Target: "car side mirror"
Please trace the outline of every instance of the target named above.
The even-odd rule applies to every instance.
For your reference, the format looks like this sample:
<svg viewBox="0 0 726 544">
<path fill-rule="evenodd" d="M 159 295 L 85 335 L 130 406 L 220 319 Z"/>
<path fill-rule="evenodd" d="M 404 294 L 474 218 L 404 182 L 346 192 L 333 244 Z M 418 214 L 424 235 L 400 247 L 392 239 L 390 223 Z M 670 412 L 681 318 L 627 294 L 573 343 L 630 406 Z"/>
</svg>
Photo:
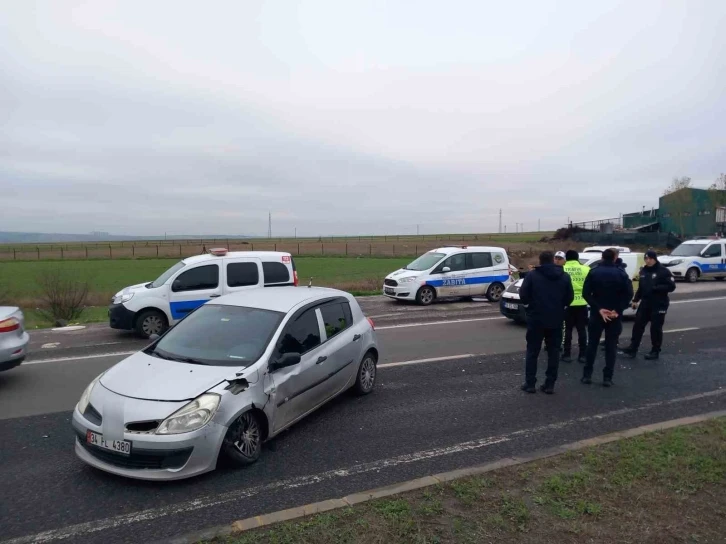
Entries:
<svg viewBox="0 0 726 544">
<path fill-rule="evenodd" d="M 293 366 L 299 364 L 301 360 L 301 355 L 298 353 L 285 353 L 278 359 L 270 363 L 270 370 L 273 371 L 282 368 Z"/>
<path fill-rule="evenodd" d="M 443 267 L 442 270 L 443 273 L 446 273 L 451 271 L 451 268 L 447 266 L 448 267 Z"/>
</svg>

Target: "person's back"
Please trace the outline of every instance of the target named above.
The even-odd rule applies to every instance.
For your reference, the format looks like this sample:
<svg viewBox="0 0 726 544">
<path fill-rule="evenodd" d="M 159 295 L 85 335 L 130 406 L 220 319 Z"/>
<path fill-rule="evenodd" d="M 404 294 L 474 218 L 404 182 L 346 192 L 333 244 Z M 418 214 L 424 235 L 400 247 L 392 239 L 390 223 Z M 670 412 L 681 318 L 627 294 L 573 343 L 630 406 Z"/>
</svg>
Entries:
<svg viewBox="0 0 726 544">
<path fill-rule="evenodd" d="M 564 271 L 569 275 L 572 282 L 574 297 L 571 306 L 585 306 L 586 303 L 582 295 L 585 280 L 590 271 L 589 267 L 582 264 L 575 258 L 570 261 L 569 258 L 564 266 Z"/>
<path fill-rule="evenodd" d="M 545 328 L 551 328 L 560 327 L 565 315 L 565 309 L 571 302 L 574 296 L 570 279 L 562 268 L 553 264 L 542 264 L 527 275 L 519 292 L 521 302 L 527 306 L 527 320 Z"/>
<path fill-rule="evenodd" d="M 632 296 L 632 285 L 626 272 L 612 262 L 603 261 L 599 266 L 591 271 L 586 279 L 583 291 L 583 297 L 595 312 L 604 308 L 617 311 L 620 315 L 629 306 Z"/>
</svg>

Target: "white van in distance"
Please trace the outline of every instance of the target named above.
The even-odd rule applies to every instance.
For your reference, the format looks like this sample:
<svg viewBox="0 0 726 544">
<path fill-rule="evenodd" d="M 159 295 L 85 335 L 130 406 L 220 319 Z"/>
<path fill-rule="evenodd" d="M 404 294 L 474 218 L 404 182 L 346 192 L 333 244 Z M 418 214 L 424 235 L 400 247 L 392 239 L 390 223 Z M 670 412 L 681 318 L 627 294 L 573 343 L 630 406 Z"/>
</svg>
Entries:
<svg viewBox="0 0 726 544">
<path fill-rule="evenodd" d="M 297 286 L 298 278 L 293 258 L 290 253 L 257 251 L 239 252 L 229 252 L 224 248 L 211 250 L 206 254 L 187 258 L 175 264 L 154 281 L 126 287 L 115 295 L 109 309 L 110 328 L 135 331 L 142 339 L 154 334 L 161 334 L 172 325 L 209 300 L 231 293 L 262 287 Z"/>
<path fill-rule="evenodd" d="M 503 248 L 493 247 L 455 246 L 435 249 L 423 255 L 405 267 L 390 274 L 384 279 L 383 295 L 398 300 L 416 301 L 420 305 L 430 305 L 436 298 L 451 297 L 485 296 L 492 302 L 499 301 L 504 291 L 512 282 L 510 265 L 507 253 Z"/>
<path fill-rule="evenodd" d="M 726 277 L 726 249 L 725 244 L 726 240 L 718 237 L 709 237 L 686 241 L 673 250 L 669 256 L 659 257 L 660 262 L 671 271 L 675 279 L 684 279 L 692 284 L 700 279 L 712 278 L 723 282 Z"/>
</svg>

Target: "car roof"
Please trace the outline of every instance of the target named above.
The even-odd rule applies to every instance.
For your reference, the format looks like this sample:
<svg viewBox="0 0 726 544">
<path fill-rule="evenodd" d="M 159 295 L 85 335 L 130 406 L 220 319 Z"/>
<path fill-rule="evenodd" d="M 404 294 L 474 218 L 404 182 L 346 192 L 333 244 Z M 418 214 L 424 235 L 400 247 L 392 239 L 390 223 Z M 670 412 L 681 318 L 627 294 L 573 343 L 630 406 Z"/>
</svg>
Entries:
<svg viewBox="0 0 726 544">
<path fill-rule="evenodd" d="M 222 256 L 217 256 L 210 254 L 205 254 L 188 257 L 182 260 L 186 264 L 192 264 L 200 262 L 218 259 L 251 258 L 258 258 L 262 260 L 268 260 L 281 261 L 282 256 L 290 256 L 291 253 L 271 251 L 237 251 L 235 252 L 228 252 Z"/>
<path fill-rule="evenodd" d="M 348 293 L 336 289 L 320 287 L 297 287 L 288 286 L 284 287 L 271 287 L 250 289 L 222 296 L 210 303 L 224 305 L 257 308 L 286 313 L 303 303 L 316 301 L 336 296 L 350 298 Z"/>
<path fill-rule="evenodd" d="M 723 239 L 713 238 L 704 238 L 702 239 L 688 240 L 683 242 L 682 245 L 694 245 L 699 244 L 697 245 L 707 244 L 711 242 L 716 242 L 723 241 Z"/>
<path fill-rule="evenodd" d="M 442 253 L 449 254 L 461 251 L 462 250 L 466 252 L 500 252 L 507 253 L 504 249 L 500 247 L 486 246 L 444 246 L 430 251 L 427 253 Z"/>
</svg>

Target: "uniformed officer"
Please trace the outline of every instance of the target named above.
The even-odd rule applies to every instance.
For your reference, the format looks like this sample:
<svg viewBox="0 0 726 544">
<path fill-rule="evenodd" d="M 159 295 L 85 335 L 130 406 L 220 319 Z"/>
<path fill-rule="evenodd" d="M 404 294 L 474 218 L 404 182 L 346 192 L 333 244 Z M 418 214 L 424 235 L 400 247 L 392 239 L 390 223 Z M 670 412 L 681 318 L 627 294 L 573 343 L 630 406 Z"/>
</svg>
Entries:
<svg viewBox="0 0 726 544">
<path fill-rule="evenodd" d="M 588 266 L 580 264 L 578 251 L 568 250 L 566 254 L 565 272 L 570 276 L 574 293 L 574 300 L 567 309 L 565 320 L 565 329 L 562 362 L 572 362 L 571 352 L 573 333 L 573 328 L 577 329 L 579 350 L 578 361 L 583 364 L 586 362 L 588 311 L 587 303 L 582 295 L 585 280 L 590 271 Z"/>
<path fill-rule="evenodd" d="M 645 266 L 641 269 L 638 288 L 633 300 L 633 308 L 637 310 L 633 332 L 630 344 L 623 352 L 628 357 L 635 358 L 647 324 L 651 323 L 651 352 L 645 355 L 646 360 L 658 360 L 662 345 L 664 320 L 669 306 L 669 294 L 676 289 L 675 280 L 671 272 L 659 262 L 655 251 L 650 250 L 645 253 Z"/>
</svg>

